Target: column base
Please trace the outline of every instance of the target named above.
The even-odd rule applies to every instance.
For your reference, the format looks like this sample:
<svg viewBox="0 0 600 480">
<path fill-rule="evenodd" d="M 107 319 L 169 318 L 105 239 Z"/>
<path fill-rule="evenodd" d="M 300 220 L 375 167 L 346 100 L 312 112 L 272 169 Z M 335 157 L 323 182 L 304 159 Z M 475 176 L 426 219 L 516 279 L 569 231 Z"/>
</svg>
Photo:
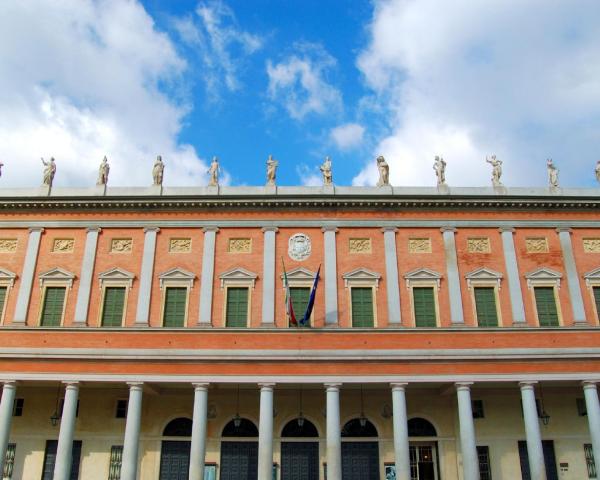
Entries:
<svg viewBox="0 0 600 480">
<path fill-rule="evenodd" d="M 73 322 L 71 326 L 72 327 L 79 328 L 84 327 L 88 327 L 87 322 Z"/>
<path fill-rule="evenodd" d="M 464 323 L 460 323 L 454 322 L 453 324 L 452 322 L 450 326 L 454 328 L 459 328 L 466 327 L 468 326 Z"/>
<path fill-rule="evenodd" d="M 213 325 L 210 323 L 197 323 L 195 326 L 195 328 L 205 329 L 206 328 L 211 328 Z"/>
<path fill-rule="evenodd" d="M 575 327 L 588 327 L 590 326 L 587 321 L 583 320 L 584 321 L 575 321 L 573 325 Z"/>
<path fill-rule="evenodd" d="M 513 322 L 512 325 L 512 327 L 519 328 L 528 327 L 528 326 L 527 322 Z"/>
<path fill-rule="evenodd" d="M 261 322 L 260 327 L 261 328 L 274 328 L 276 327 L 275 323 L 271 322 Z"/>
</svg>

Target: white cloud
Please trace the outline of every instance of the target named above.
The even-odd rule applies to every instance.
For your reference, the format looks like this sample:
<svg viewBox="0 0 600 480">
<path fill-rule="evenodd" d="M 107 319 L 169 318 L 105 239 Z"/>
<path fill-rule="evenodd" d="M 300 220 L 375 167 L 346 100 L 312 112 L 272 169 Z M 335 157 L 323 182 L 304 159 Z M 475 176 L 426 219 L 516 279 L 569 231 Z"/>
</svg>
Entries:
<svg viewBox="0 0 600 480">
<path fill-rule="evenodd" d="M 340 150 L 348 150 L 360 145 L 362 143 L 365 129 L 361 125 L 354 123 L 349 123 L 340 125 L 332 129 L 330 133 L 330 138 Z"/>
<path fill-rule="evenodd" d="M 307 115 L 312 113 L 317 114 L 336 113 L 342 109 L 342 97 L 340 91 L 329 83 L 326 78 L 327 72 L 336 66 L 336 60 L 318 45 L 305 43 L 296 45 L 297 53 L 291 55 L 281 62 L 275 64 L 269 59 L 267 63 L 267 72 L 269 79 L 268 95 L 271 99 L 282 104 L 292 118 L 300 121 Z"/>
<path fill-rule="evenodd" d="M 111 165 L 109 185 L 148 185 L 152 183 L 151 170 L 156 154 L 162 154 L 165 162 L 165 184 L 200 185 L 206 182 L 206 165 L 198 157 L 192 146 L 179 143 L 177 139 L 187 107 L 171 100 L 158 86 L 166 85 L 176 89 L 187 64 L 177 53 L 168 36 L 156 30 L 152 19 L 140 4 L 134 1 L 107 0 L 103 1 L 79 0 L 64 1 L 40 0 L 35 2 L 0 2 L 0 55 L 3 67 L 0 77 L 0 160 L 5 164 L 0 185 L 36 186 L 41 184 L 42 168 L 40 157 L 57 157 L 56 185 L 94 186 L 99 162 L 106 153 Z"/>
<path fill-rule="evenodd" d="M 397 184 L 435 184 L 435 178 L 431 166 L 435 154 L 443 154 L 448 164 L 448 183 L 456 185 L 490 185 L 490 168 L 484 161 L 486 155 L 495 153 L 504 161 L 505 185 L 544 185 L 546 181 L 545 159 L 552 156 L 561 169 L 561 183 L 565 185 L 591 182 L 600 134 L 600 64 L 592 59 L 600 57 L 600 10 L 595 2 L 585 1 L 575 5 L 558 2 L 489 0 L 485 2 L 418 0 L 378 0 L 370 28 L 370 42 L 356 62 L 367 84 L 387 111 L 389 133 L 382 137 L 374 154 L 384 153 L 390 165 L 391 181 Z M 370 163 L 353 181 L 357 184 L 373 184 L 377 178 L 376 170 Z"/>
<path fill-rule="evenodd" d="M 317 173 L 316 169 L 312 169 L 305 164 L 301 164 L 296 166 L 296 171 L 298 175 L 303 186 L 323 186 L 322 175 Z"/>
</svg>

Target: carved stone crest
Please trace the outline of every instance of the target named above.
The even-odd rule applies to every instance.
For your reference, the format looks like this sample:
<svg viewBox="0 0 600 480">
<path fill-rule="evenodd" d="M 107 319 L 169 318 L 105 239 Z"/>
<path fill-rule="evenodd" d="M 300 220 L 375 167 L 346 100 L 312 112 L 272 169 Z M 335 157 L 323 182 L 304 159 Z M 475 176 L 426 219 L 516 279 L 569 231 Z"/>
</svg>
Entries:
<svg viewBox="0 0 600 480">
<path fill-rule="evenodd" d="M 307 259 L 311 253 L 311 242 L 310 238 L 306 235 L 302 233 L 298 233 L 290 237 L 289 241 L 288 254 L 293 260 L 300 261 Z"/>
</svg>

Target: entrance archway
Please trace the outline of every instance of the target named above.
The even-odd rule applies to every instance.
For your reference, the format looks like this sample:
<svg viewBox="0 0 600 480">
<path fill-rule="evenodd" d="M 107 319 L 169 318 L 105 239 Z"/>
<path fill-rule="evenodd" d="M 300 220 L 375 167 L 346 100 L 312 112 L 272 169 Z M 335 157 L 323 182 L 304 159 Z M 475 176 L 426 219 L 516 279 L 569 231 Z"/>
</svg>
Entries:
<svg viewBox="0 0 600 480">
<path fill-rule="evenodd" d="M 437 454 L 437 442 L 430 439 L 437 437 L 437 432 L 433 424 L 424 418 L 417 417 L 408 420 L 408 435 L 411 439 L 409 448 L 410 460 L 411 480 L 437 480 L 439 476 L 439 468 Z M 420 437 L 424 438 L 423 441 L 413 439 Z"/>
<path fill-rule="evenodd" d="M 220 480 L 257 480 L 258 474 L 258 430 L 255 424 L 251 420 L 237 417 L 226 424 L 222 432 L 221 451 L 221 463 Z"/>
<path fill-rule="evenodd" d="M 282 439 L 281 446 L 281 480 L 319 480 L 319 453 L 318 432 L 313 423 L 303 417 L 299 417 L 288 422 L 284 427 L 281 435 Z"/>
<path fill-rule="evenodd" d="M 190 454 L 191 441 L 187 440 L 163 440 L 161 446 L 161 458 L 160 465 L 159 480 L 187 480 L 189 472 Z M 191 437 L 192 429 L 192 420 L 184 417 L 180 417 L 169 422 L 164 428 L 163 433 L 163 437 Z"/>
<path fill-rule="evenodd" d="M 342 477 L 346 480 L 378 480 L 380 477 L 379 448 L 377 439 L 378 435 L 377 428 L 367 419 L 362 417 L 350 420 L 343 427 L 341 432 L 342 442 Z"/>
</svg>

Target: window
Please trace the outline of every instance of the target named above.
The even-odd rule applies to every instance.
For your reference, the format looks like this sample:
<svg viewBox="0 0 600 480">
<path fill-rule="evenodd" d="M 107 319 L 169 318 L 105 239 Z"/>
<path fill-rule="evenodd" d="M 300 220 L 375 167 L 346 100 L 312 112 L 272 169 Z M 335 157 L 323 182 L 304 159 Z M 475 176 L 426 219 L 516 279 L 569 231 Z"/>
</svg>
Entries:
<svg viewBox="0 0 600 480">
<path fill-rule="evenodd" d="M 415 321 L 415 327 L 435 327 L 437 323 L 436 320 L 436 314 L 434 294 L 434 287 L 413 287 L 413 302 Z"/>
<path fill-rule="evenodd" d="M 472 414 L 474 419 L 483 418 L 485 417 L 484 409 L 484 405 L 482 400 L 473 400 L 472 403 Z"/>
<path fill-rule="evenodd" d="M 3 472 L 2 480 L 12 480 L 14 465 L 16 449 L 16 443 L 8 443 L 4 461 Z"/>
<path fill-rule="evenodd" d="M 52 287 L 48 286 L 45 290 L 40 326 L 60 326 L 62 322 L 62 318 L 64 309 L 66 287 Z"/>
<path fill-rule="evenodd" d="M 584 399 L 582 398 L 577 398 L 576 400 L 576 404 L 578 416 L 587 416 L 587 407 Z"/>
<path fill-rule="evenodd" d="M 14 402 L 13 409 L 13 416 L 18 417 L 22 416 L 23 415 L 24 403 L 24 399 L 22 398 L 16 398 Z"/>
<path fill-rule="evenodd" d="M 227 292 L 226 321 L 226 327 L 246 327 L 248 323 L 248 288 L 242 287 L 228 287 Z"/>
<path fill-rule="evenodd" d="M 127 415 L 128 401 L 127 399 L 118 399 L 116 403 L 115 419 L 116 418 L 126 418 Z"/>
<path fill-rule="evenodd" d="M 492 480 L 491 470 L 490 466 L 489 447 L 487 446 L 477 446 L 477 451 L 479 462 L 480 480 Z"/>
<path fill-rule="evenodd" d="M 102 317 L 101 326 L 106 327 L 120 327 L 123 323 L 126 289 L 125 287 L 106 287 L 104 294 L 104 300 L 102 310 Z"/>
<path fill-rule="evenodd" d="M 166 287 L 164 306 L 163 321 L 163 326 L 168 327 L 183 327 L 185 323 L 187 300 L 187 293 L 188 291 L 186 287 Z"/>
<path fill-rule="evenodd" d="M 559 320 L 554 291 L 554 287 L 534 287 L 534 291 L 538 320 L 540 326 L 559 326 Z"/>
<path fill-rule="evenodd" d="M 475 287 L 474 292 L 477 320 L 478 327 L 498 327 L 498 320 L 496 302 L 496 296 L 494 287 Z"/>
<path fill-rule="evenodd" d="M 41 480 L 53 480 L 54 468 L 56 460 L 58 441 L 56 440 L 47 440 L 44 457 L 43 467 Z M 78 480 L 79 478 L 80 459 L 81 455 L 82 442 L 77 440 L 73 441 L 71 460 L 71 469 L 69 477 L 69 480 Z"/>
<path fill-rule="evenodd" d="M 307 308 L 313 284 L 317 273 L 301 267 L 297 267 L 285 273 L 290 289 L 291 298 L 295 316 L 299 326 L 311 326 L 313 319 L 315 309 L 311 312 L 311 316 L 307 320 L 306 324 L 301 324 Z M 283 274 L 281 274 L 282 287 L 285 293 L 285 283 Z M 319 301 L 318 295 L 315 301 Z"/>
<path fill-rule="evenodd" d="M 596 467 L 593 453 L 592 444 L 584 444 L 584 451 L 587 469 L 588 474 L 588 478 L 593 479 L 597 478 Z"/>
<path fill-rule="evenodd" d="M 16 276 L 13 272 L 0 268 L 0 321 L 3 321 L 7 303 L 8 296 L 11 289 L 14 283 Z"/>
<path fill-rule="evenodd" d="M 121 474 L 121 470 L 123 450 L 123 445 L 112 445 L 111 448 L 110 456 L 109 471 L 108 480 L 120 480 Z"/>
<path fill-rule="evenodd" d="M 61 398 L 59 404 L 59 409 L 58 414 L 59 412 L 59 417 L 62 418 L 62 416 L 64 405 L 64 398 Z M 76 413 L 76 418 L 78 418 L 80 402 L 81 401 L 77 400 Z"/>
<path fill-rule="evenodd" d="M 600 320 L 600 286 L 593 286 L 592 289 L 595 307 L 596 307 L 596 313 L 599 320 Z"/>
<path fill-rule="evenodd" d="M 351 290 L 352 325 L 354 327 L 374 327 L 373 302 L 373 292 L 371 287 L 353 287 Z"/>
<path fill-rule="evenodd" d="M 290 287 L 290 292 L 292 300 L 292 304 L 295 315 L 298 320 L 303 318 L 307 308 L 309 300 L 311 288 L 309 287 Z"/>
<path fill-rule="evenodd" d="M 8 287 L 6 286 L 0 286 L 0 316 L 4 311 L 4 307 L 6 299 Z"/>
</svg>

